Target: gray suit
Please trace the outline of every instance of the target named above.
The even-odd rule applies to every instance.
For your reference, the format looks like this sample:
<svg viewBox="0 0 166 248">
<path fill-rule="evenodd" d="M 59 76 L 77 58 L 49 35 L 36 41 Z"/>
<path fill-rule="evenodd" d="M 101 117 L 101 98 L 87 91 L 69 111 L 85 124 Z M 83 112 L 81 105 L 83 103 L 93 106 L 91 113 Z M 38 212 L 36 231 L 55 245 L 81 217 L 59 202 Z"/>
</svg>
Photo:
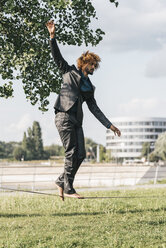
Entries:
<svg viewBox="0 0 166 248">
<path fill-rule="evenodd" d="M 110 128 L 111 123 L 99 108 L 96 103 L 94 96 L 94 90 L 95 88 L 90 81 L 93 90 L 89 92 L 82 92 L 80 86 L 81 88 L 81 72 L 74 65 L 70 66 L 63 58 L 58 47 L 55 38 L 50 41 L 51 50 L 54 60 L 58 67 L 61 71 L 63 75 L 63 84 L 54 106 L 56 115 L 55 119 L 55 123 L 57 127 L 59 133 L 65 150 L 65 160 L 64 173 L 56 180 L 56 184 L 63 188 L 65 193 L 71 194 L 75 193 L 73 186 L 74 177 L 81 163 L 84 159 L 86 154 L 85 155 L 84 137 L 82 127 L 83 112 L 82 111 L 82 104 L 85 100 L 89 109 L 93 114 L 106 128 Z M 72 111 L 73 105 L 77 105 L 77 112 Z"/>
</svg>

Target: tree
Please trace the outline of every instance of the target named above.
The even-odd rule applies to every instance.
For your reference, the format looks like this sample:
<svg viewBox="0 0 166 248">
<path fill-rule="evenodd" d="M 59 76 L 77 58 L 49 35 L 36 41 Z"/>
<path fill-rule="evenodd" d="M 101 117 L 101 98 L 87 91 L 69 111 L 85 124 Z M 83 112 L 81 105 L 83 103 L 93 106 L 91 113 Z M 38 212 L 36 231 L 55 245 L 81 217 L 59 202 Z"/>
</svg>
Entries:
<svg viewBox="0 0 166 248">
<path fill-rule="evenodd" d="M 22 143 L 22 147 L 26 152 L 27 146 L 28 148 L 27 143 L 27 136 L 25 131 L 24 133 Z"/>
<path fill-rule="evenodd" d="M 97 148 L 98 144 L 91 139 L 89 138 L 85 138 L 85 146 L 87 158 L 90 159 L 96 160 L 97 156 Z M 110 161 L 110 155 L 108 150 L 108 153 L 103 145 L 99 145 L 99 154 L 100 162 L 106 162 Z"/>
<path fill-rule="evenodd" d="M 143 143 L 142 147 L 141 156 L 146 158 L 147 159 L 151 151 L 150 150 L 150 143 L 148 142 L 144 142 L 146 143 Z"/>
<path fill-rule="evenodd" d="M 96 159 L 97 153 L 97 143 L 93 141 L 93 140 L 89 138 L 85 138 L 85 147 L 87 155 L 87 158 L 90 159 Z"/>
<path fill-rule="evenodd" d="M 22 147 L 25 152 L 25 160 L 42 159 L 46 159 L 48 158 L 48 154 L 45 153 L 43 147 L 42 135 L 41 128 L 39 122 L 35 121 L 34 120 L 32 128 L 30 127 L 28 128 L 27 133 L 27 135 L 25 131 L 24 134 L 22 143 Z"/>
<path fill-rule="evenodd" d="M 27 136 L 26 145 L 27 143 L 26 154 L 26 158 L 27 160 L 31 160 L 35 159 L 35 153 L 36 155 L 35 148 L 34 138 L 33 134 L 32 129 L 30 126 L 27 131 L 28 135 Z"/>
<path fill-rule="evenodd" d="M 44 150 L 43 147 L 42 135 L 41 128 L 39 122 L 35 121 L 33 123 L 32 131 L 33 135 L 34 147 L 34 154 L 35 152 L 34 157 L 37 159 L 42 159 L 43 157 Z"/>
<path fill-rule="evenodd" d="M 102 145 L 100 145 L 99 148 L 99 158 L 100 162 L 105 162 L 106 163 L 110 162 L 111 158 L 111 151 L 108 149 L 107 151 L 106 148 Z"/>
<path fill-rule="evenodd" d="M 166 132 L 163 133 L 159 135 L 157 141 L 156 139 L 155 148 L 153 152 L 152 151 L 150 158 L 151 156 L 151 159 L 155 161 L 160 159 L 165 161 L 166 159 Z"/>
<path fill-rule="evenodd" d="M 91 44 L 95 46 L 101 41 L 104 34 L 104 32 L 99 28 L 94 31 L 89 27 L 92 19 L 97 18 L 95 9 L 92 4 L 91 0 L 8 0 L 0 0 L 0 51 L 0 74 L 3 81 L 2 86 L 0 86 L 0 97 L 5 97 L 7 98 L 13 95 L 13 82 L 16 80 L 21 79 L 23 84 L 23 88 L 27 99 L 34 105 L 38 102 L 40 102 L 40 108 L 43 112 L 47 110 L 49 92 L 59 92 L 62 80 L 61 75 L 52 61 L 50 55 L 50 51 L 48 39 L 48 32 L 44 24 L 50 19 L 54 19 L 56 23 L 56 36 L 59 43 L 71 45 L 82 45 L 84 41 L 85 45 Z M 115 0 L 110 0 L 111 3 L 115 3 L 117 8 L 118 4 Z"/>
<path fill-rule="evenodd" d="M 102 145 L 100 145 L 99 148 L 99 161 L 101 162 L 105 161 L 105 156 L 106 150 L 104 146 Z"/>
<path fill-rule="evenodd" d="M 0 159 L 5 158 L 6 154 L 5 149 L 5 142 L 0 141 Z"/>
<path fill-rule="evenodd" d="M 25 152 L 23 148 L 20 146 L 17 147 L 16 146 L 13 152 L 13 155 L 15 159 L 20 161 L 21 160 L 23 159 L 24 161 L 25 156 Z"/>
<path fill-rule="evenodd" d="M 15 148 L 21 144 L 20 142 L 6 142 L 0 141 L 0 159 L 4 158 L 7 159 L 5 158 L 12 159 L 13 157 L 13 152 Z"/>
<path fill-rule="evenodd" d="M 47 146 L 44 148 L 47 153 L 48 151 L 49 156 L 64 156 L 64 148 L 62 146 L 54 144 L 53 144 L 49 146 Z"/>
</svg>

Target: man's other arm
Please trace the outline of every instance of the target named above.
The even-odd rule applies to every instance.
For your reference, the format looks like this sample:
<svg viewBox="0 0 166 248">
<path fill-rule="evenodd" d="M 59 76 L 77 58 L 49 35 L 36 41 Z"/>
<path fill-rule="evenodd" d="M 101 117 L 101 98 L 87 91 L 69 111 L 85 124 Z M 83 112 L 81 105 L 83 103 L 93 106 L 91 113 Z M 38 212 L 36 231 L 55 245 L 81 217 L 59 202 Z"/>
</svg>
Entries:
<svg viewBox="0 0 166 248">
<path fill-rule="evenodd" d="M 109 129 L 110 128 L 112 124 L 106 117 L 97 105 L 96 100 L 95 101 L 94 97 L 90 97 L 90 98 L 86 100 L 86 102 L 88 106 L 88 107 L 91 112 L 105 127 Z"/>
<path fill-rule="evenodd" d="M 88 106 L 89 109 L 96 118 L 108 129 L 111 129 L 114 133 L 114 134 L 119 136 L 120 138 L 121 134 L 120 130 L 111 123 L 103 113 L 97 105 L 96 101 L 94 97 L 92 97 L 88 99 L 87 98 L 86 102 Z"/>
</svg>

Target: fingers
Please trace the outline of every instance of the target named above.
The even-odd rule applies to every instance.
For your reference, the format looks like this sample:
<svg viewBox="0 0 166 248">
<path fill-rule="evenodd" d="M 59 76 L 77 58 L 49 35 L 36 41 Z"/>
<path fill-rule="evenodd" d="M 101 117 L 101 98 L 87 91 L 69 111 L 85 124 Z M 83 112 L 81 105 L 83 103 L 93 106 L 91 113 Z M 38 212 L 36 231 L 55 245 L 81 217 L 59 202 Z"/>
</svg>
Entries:
<svg viewBox="0 0 166 248">
<path fill-rule="evenodd" d="M 116 128 L 114 131 L 115 137 L 117 134 L 120 138 L 121 134 L 120 130 Z"/>
<path fill-rule="evenodd" d="M 121 134 L 120 130 L 113 125 L 111 125 L 110 129 L 114 132 L 115 136 L 118 135 L 120 138 Z"/>
<path fill-rule="evenodd" d="M 117 130 L 115 131 L 118 136 L 120 137 L 121 135 L 121 133 L 119 129 L 115 129 Z"/>
<path fill-rule="evenodd" d="M 121 134 L 120 130 L 117 131 L 117 132 L 117 133 L 120 138 Z"/>
<path fill-rule="evenodd" d="M 120 138 L 121 134 L 121 133 L 118 129 L 118 135 Z"/>
<path fill-rule="evenodd" d="M 49 20 L 46 24 L 47 27 L 52 26 L 54 24 L 54 20 Z"/>
</svg>

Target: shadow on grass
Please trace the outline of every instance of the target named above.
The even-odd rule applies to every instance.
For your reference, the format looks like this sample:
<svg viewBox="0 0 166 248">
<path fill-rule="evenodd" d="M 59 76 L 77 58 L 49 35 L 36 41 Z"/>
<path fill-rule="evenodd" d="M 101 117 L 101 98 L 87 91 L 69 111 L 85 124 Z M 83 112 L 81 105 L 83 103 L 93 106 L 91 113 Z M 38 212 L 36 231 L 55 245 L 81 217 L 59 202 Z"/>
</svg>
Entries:
<svg viewBox="0 0 166 248">
<path fill-rule="evenodd" d="M 70 213 L 56 213 L 51 215 L 54 216 L 84 216 L 82 215 L 87 216 L 91 215 L 91 216 L 105 214 L 107 213 L 103 212 L 90 212 L 92 213 L 84 212 L 74 212 Z"/>
<path fill-rule="evenodd" d="M 140 213 L 151 212 L 155 212 L 166 211 L 166 208 L 158 208 L 156 209 L 151 208 L 147 209 L 130 209 L 124 210 L 122 209 L 114 212 L 122 214 L 129 213 Z"/>
<path fill-rule="evenodd" d="M 139 221 L 139 223 L 141 223 L 151 225 L 153 226 L 164 225 L 166 224 L 166 220 L 159 220 L 157 221 Z"/>
<path fill-rule="evenodd" d="M 83 216 L 93 215 L 91 216 L 105 214 L 104 212 L 94 212 L 90 213 L 86 212 L 73 212 L 71 213 L 58 213 L 50 214 L 50 216 L 58 216 L 62 217 L 65 216 L 63 217 L 68 216 L 82 216 L 85 215 Z M 27 218 L 32 217 L 38 217 L 47 216 L 44 214 L 36 214 L 38 213 L 30 214 L 21 214 L 13 213 L 9 214 L 7 213 L 3 213 L 5 214 L 0 214 L 0 218 L 14 218 L 29 217 Z"/>
<path fill-rule="evenodd" d="M 12 218 L 27 217 L 38 217 L 43 215 L 40 214 L 18 214 L 14 213 L 10 214 L 6 213 L 7 214 L 3 213 L 5 214 L 0 214 L 0 218 Z"/>
</svg>

